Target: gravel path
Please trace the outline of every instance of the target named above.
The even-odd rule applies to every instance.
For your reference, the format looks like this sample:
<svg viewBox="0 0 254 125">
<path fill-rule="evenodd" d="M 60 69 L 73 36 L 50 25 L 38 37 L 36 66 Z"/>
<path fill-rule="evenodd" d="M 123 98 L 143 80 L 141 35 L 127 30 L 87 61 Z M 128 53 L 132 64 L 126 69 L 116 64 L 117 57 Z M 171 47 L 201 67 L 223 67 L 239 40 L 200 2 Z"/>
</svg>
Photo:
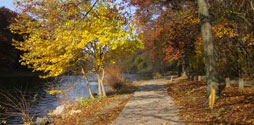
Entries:
<svg viewBox="0 0 254 125">
<path fill-rule="evenodd" d="M 128 102 L 123 110 L 118 117 L 113 123 L 113 125 L 165 125 L 173 125 L 184 124 L 177 116 L 177 108 L 174 103 L 172 99 L 167 93 L 165 88 L 164 85 L 166 82 L 166 80 L 160 79 L 158 80 L 151 80 L 144 83 L 143 83 L 135 93 L 133 97 Z"/>
</svg>

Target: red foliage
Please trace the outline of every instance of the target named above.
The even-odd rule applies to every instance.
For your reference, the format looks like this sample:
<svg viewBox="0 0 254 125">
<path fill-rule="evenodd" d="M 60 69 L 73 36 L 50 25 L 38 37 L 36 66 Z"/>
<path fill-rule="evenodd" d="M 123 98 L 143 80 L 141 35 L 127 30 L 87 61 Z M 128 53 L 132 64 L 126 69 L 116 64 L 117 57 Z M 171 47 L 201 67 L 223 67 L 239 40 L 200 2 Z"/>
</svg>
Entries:
<svg viewBox="0 0 254 125">
<path fill-rule="evenodd" d="M 146 48 L 151 54 L 152 59 L 158 60 L 158 57 L 164 57 L 159 59 L 161 61 L 172 60 L 176 60 L 180 58 L 186 48 L 193 46 L 198 29 L 197 21 L 198 17 L 197 11 L 193 2 L 187 1 L 171 1 L 149 0 L 130 0 L 128 4 L 134 5 L 137 9 L 136 13 L 136 17 L 140 26 L 140 30 L 142 31 L 143 35 L 143 41 Z"/>
</svg>

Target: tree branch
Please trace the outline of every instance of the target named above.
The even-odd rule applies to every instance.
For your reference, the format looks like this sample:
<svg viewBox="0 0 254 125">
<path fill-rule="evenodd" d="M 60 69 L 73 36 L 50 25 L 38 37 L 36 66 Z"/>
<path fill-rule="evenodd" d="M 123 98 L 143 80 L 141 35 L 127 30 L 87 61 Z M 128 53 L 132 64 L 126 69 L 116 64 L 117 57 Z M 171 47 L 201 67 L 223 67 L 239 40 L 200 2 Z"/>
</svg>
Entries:
<svg viewBox="0 0 254 125">
<path fill-rule="evenodd" d="M 233 14 L 243 19 L 246 24 L 250 27 L 254 27 L 253 26 L 248 20 L 245 16 L 240 13 L 231 11 L 232 12 L 228 11 L 230 12 L 226 12 L 229 13 Z"/>
<path fill-rule="evenodd" d="M 252 10 L 254 11 L 254 9 L 253 2 L 250 0 L 250 5 Z"/>
<path fill-rule="evenodd" d="M 89 10 L 89 12 L 88 10 L 84 16 L 86 17 L 91 11 L 95 6 L 96 4 L 99 0 L 96 0 L 95 2 Z"/>
</svg>

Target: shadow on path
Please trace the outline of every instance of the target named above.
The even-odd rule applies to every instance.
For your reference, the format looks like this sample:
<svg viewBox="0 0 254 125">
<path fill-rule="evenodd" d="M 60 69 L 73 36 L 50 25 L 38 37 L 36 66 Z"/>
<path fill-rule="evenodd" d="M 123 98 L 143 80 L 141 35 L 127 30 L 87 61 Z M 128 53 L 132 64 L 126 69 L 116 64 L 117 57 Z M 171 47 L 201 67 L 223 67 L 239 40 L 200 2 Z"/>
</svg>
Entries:
<svg viewBox="0 0 254 125">
<path fill-rule="evenodd" d="M 128 102 L 123 110 L 120 114 L 118 118 L 114 121 L 113 125 L 138 125 L 142 124 L 149 125 L 170 124 L 168 125 L 177 124 L 184 124 L 177 116 L 177 108 L 174 103 L 172 99 L 167 93 L 164 84 L 168 81 L 161 79 L 157 80 L 154 80 L 148 81 L 142 84 L 135 93 L 131 100 Z"/>
</svg>

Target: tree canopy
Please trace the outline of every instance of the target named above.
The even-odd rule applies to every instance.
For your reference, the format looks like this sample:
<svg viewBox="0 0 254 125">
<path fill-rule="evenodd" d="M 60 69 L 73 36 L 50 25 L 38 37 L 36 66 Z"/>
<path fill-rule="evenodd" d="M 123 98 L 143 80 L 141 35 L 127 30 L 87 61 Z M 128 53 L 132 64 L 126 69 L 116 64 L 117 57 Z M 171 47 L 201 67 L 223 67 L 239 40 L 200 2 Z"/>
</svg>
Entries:
<svg viewBox="0 0 254 125">
<path fill-rule="evenodd" d="M 42 71 L 46 73 L 43 77 L 53 77 L 73 70 L 73 66 L 89 60 L 95 64 L 93 68 L 94 71 L 99 72 L 105 63 L 110 63 L 114 61 L 112 60 L 122 53 L 131 52 L 138 48 L 142 48 L 142 43 L 134 32 L 135 28 L 133 26 L 125 24 L 124 18 L 119 13 L 115 5 L 109 2 L 97 1 L 83 1 L 71 0 L 67 1 L 55 0 L 29 1 L 15 1 L 22 13 L 18 17 L 15 22 L 11 27 L 13 32 L 21 34 L 28 34 L 24 36 L 25 42 L 16 41 L 14 45 L 20 50 L 26 52 L 21 57 L 21 62 L 23 65 L 27 65 L 35 71 Z"/>
</svg>

